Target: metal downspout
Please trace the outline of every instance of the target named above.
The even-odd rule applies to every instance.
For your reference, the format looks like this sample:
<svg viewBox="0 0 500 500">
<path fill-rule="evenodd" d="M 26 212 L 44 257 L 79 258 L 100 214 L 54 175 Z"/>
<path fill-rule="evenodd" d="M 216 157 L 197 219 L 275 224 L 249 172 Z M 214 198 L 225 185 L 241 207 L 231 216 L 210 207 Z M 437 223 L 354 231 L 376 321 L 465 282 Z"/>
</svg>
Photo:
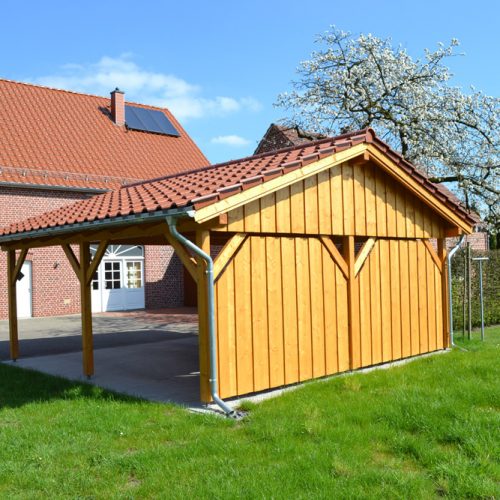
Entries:
<svg viewBox="0 0 500 500">
<path fill-rule="evenodd" d="M 208 326 L 209 341 L 210 361 L 210 385 L 211 395 L 214 401 L 224 412 L 228 417 L 238 417 L 238 413 L 226 404 L 218 395 L 217 369 L 216 364 L 216 338 L 214 292 L 213 263 L 211 256 L 206 253 L 191 241 L 177 231 L 176 224 L 177 218 L 174 216 L 166 216 L 166 220 L 170 231 L 173 237 L 200 257 L 206 262 L 207 267 L 205 272 L 207 276 L 207 308 L 209 317 Z"/>
<path fill-rule="evenodd" d="M 453 318 L 452 299 L 452 281 L 451 264 L 451 260 L 453 256 L 457 251 L 460 247 L 466 235 L 462 235 L 456 246 L 451 249 L 447 256 L 448 278 L 448 286 L 449 290 L 448 303 L 449 313 L 450 335 L 450 343 L 452 347 L 457 347 L 454 342 Z"/>
</svg>

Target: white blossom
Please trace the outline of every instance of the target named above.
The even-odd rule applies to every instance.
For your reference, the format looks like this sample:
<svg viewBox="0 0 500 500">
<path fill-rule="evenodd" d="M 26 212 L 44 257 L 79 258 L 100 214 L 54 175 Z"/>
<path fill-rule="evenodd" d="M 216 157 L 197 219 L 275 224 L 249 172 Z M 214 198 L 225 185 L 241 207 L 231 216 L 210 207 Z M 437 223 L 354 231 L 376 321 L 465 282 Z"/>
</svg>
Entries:
<svg viewBox="0 0 500 500">
<path fill-rule="evenodd" d="M 500 116 L 500 99 L 488 96 L 472 87 L 467 94 L 460 88 L 447 84 L 452 76 L 444 63 L 445 59 L 455 56 L 454 47 L 458 46 L 458 40 L 452 39 L 448 47 L 440 43 L 435 51 L 425 50 L 423 59 L 413 59 L 402 46 L 393 46 L 391 39 L 380 39 L 370 34 L 357 36 L 333 28 L 318 37 L 317 41 L 323 46 L 322 50 L 313 52 L 310 59 L 302 62 L 297 70 L 300 79 L 292 83 L 294 90 L 279 95 L 276 104 L 291 111 L 290 120 L 304 128 L 330 135 L 372 126 L 380 137 L 402 153 L 405 158 L 423 169 L 436 182 L 447 182 L 468 207 L 477 210 L 497 231 L 499 226 Z"/>
</svg>

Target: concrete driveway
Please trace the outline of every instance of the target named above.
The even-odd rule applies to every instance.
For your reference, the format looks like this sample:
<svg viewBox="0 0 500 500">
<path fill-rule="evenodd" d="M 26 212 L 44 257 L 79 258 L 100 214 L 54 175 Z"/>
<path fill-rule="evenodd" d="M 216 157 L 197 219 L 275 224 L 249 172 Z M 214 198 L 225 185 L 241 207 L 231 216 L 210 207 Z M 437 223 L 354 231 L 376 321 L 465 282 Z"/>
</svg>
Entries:
<svg viewBox="0 0 500 500">
<path fill-rule="evenodd" d="M 172 402 L 195 407 L 199 406 L 199 383 L 197 317 L 194 310 L 187 310 L 115 313 L 97 314 L 93 316 L 95 375 L 87 382 L 123 393 L 161 402 Z M 82 374 L 80 315 L 62 317 L 32 318 L 19 321 L 20 356 L 15 366 L 32 369 L 74 380 L 87 380 Z M 0 321 L 0 362 L 13 363 L 9 360 L 8 321 Z"/>
</svg>

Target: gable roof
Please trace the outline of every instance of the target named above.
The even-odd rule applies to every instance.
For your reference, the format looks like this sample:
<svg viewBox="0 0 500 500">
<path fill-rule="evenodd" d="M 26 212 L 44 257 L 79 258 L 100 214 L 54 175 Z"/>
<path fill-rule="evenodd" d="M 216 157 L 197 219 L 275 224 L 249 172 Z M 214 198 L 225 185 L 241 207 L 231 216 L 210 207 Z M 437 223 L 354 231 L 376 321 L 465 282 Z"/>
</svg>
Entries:
<svg viewBox="0 0 500 500">
<path fill-rule="evenodd" d="M 369 145 L 396 164 L 402 173 L 424 189 L 435 202 L 441 204 L 467 227 L 475 224 L 475 217 L 464 209 L 456 197 L 444 187 L 431 183 L 426 176 L 392 150 L 382 141 L 376 137 L 371 128 L 313 142 L 301 147 L 288 148 L 272 153 L 263 154 L 206 167 L 180 174 L 168 176 L 130 185 L 114 191 L 95 196 L 9 226 L 0 231 L 0 239 L 9 235 L 20 240 L 23 234 L 49 228 L 62 228 L 77 224 L 85 224 L 144 214 L 162 216 L 167 210 L 191 208 L 198 211 L 206 207 L 214 206 L 221 201 L 258 186 L 316 164 L 327 158 L 340 161 L 362 155 Z"/>
<path fill-rule="evenodd" d="M 325 135 L 309 131 L 306 131 L 297 126 L 280 125 L 272 123 L 269 127 L 255 150 L 254 155 L 258 154 L 275 151 L 286 147 L 290 147 L 304 145 L 309 142 L 326 138 Z"/>
<path fill-rule="evenodd" d="M 104 189 L 114 189 L 125 183 L 196 168 L 209 163 L 207 159 L 168 110 L 140 104 L 133 104 L 141 108 L 161 110 L 180 133 L 180 138 L 131 130 L 115 125 L 110 116 L 110 98 L 101 97 L 0 79 L 0 183 Z"/>
</svg>

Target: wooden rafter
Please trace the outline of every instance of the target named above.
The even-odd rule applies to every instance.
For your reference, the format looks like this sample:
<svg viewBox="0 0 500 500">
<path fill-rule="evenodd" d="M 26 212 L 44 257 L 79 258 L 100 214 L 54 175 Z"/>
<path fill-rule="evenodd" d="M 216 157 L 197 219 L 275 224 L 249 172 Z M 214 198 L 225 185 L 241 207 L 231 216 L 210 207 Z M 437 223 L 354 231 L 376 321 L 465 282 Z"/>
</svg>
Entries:
<svg viewBox="0 0 500 500">
<path fill-rule="evenodd" d="M 357 256 L 355 262 L 354 267 L 354 271 L 356 277 L 358 275 L 366 260 L 370 254 L 376 242 L 376 238 L 368 238 L 368 240 L 364 243 Z"/>
<path fill-rule="evenodd" d="M 452 228 L 448 228 L 444 230 L 444 237 L 456 237 L 461 236 L 464 232 L 463 230 L 459 228 L 454 227 Z"/>
<path fill-rule="evenodd" d="M 438 255 L 432 244 L 431 244 L 429 240 L 423 238 L 423 242 L 434 262 L 440 271 L 442 271 L 442 267 L 443 267 L 441 260 Z"/>
<path fill-rule="evenodd" d="M 80 265 L 77 258 L 69 244 L 62 244 L 61 246 L 66 256 L 78 279 L 80 279 Z"/>
<path fill-rule="evenodd" d="M 237 252 L 247 237 L 247 235 L 240 233 L 235 233 L 227 242 L 217 257 L 214 262 L 214 280 L 218 280 L 217 279 L 231 259 Z"/>
<path fill-rule="evenodd" d="M 92 278 L 98 267 L 104 255 L 109 243 L 106 239 L 100 242 L 96 252 L 89 266 L 86 276 L 86 280 L 87 284 L 91 284 Z"/>
<path fill-rule="evenodd" d="M 334 261 L 340 269 L 346 279 L 348 279 L 349 275 L 348 270 L 348 266 L 345 259 L 342 256 L 331 239 L 321 235 L 320 239 L 323 244 L 327 250 L 330 254 Z"/>
<path fill-rule="evenodd" d="M 163 225 L 164 231 L 164 236 L 168 244 L 172 246 L 183 264 L 184 265 L 195 282 L 198 282 L 199 275 L 196 262 L 191 256 L 182 244 L 176 239 L 172 236 L 166 224 Z"/>
<path fill-rule="evenodd" d="M 57 246 L 61 245 L 66 244 L 76 243 L 77 235 L 73 234 L 70 236 L 63 237 L 39 238 L 32 238 L 14 242 L 9 243 L 2 245 L 2 250 L 15 249 L 32 249 L 51 246 Z"/>
<path fill-rule="evenodd" d="M 27 247 L 26 249 L 22 249 L 20 254 L 15 265 L 11 279 L 15 280 L 13 282 L 17 281 L 20 272 L 23 264 L 24 264 L 28 251 Z"/>
<path fill-rule="evenodd" d="M 37 248 L 75 244 L 82 242 L 87 242 L 91 243 L 104 240 L 107 240 L 110 244 L 116 241 L 121 241 L 123 245 L 130 240 L 140 240 L 144 238 L 159 237 L 163 237 L 165 230 L 165 222 L 147 223 L 134 223 L 132 220 L 129 225 L 121 227 L 111 227 L 107 229 L 92 229 L 88 228 L 84 230 L 75 228 L 73 233 L 57 236 L 47 236 L 36 238 L 31 238 L 13 242 L 5 243 L 2 247 L 3 250 L 14 249 L 33 248 Z"/>
</svg>

